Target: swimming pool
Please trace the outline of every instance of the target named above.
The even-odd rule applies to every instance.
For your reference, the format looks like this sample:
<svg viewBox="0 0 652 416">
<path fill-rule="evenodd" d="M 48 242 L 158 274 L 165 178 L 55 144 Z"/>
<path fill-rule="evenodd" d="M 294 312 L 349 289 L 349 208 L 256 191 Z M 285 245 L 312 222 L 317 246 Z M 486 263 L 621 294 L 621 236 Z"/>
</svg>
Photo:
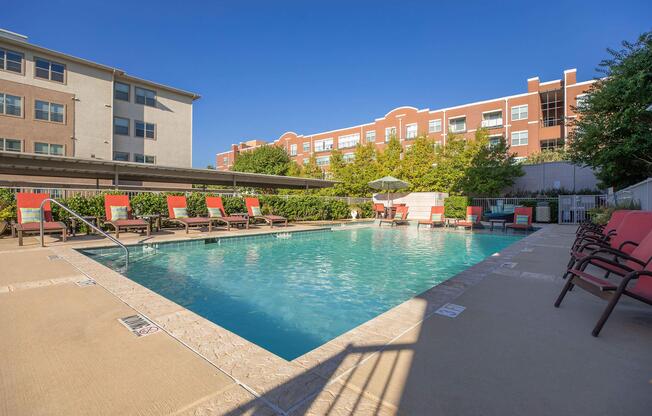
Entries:
<svg viewBox="0 0 652 416">
<path fill-rule="evenodd" d="M 511 244 L 523 236 L 501 233 L 470 233 L 417 230 L 411 227 L 383 228 L 376 227 L 344 228 L 340 230 L 323 230 L 165 243 L 130 247 L 132 262 L 124 275 L 167 298 L 287 360 L 292 360 L 443 281 Z M 85 254 L 114 269 L 119 269 L 123 253 L 117 248 L 81 250 Z"/>
</svg>

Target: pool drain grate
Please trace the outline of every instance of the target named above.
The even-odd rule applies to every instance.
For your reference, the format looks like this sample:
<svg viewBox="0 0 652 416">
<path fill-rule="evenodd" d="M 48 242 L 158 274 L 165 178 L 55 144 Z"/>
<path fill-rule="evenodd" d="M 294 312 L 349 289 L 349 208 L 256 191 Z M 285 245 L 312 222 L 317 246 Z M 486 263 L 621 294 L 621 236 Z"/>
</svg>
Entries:
<svg viewBox="0 0 652 416">
<path fill-rule="evenodd" d="M 146 318 L 141 315 L 133 315 L 127 317 L 118 319 L 118 321 L 130 330 L 134 334 L 138 336 L 144 336 L 152 334 L 158 332 L 159 328 L 153 323 Z"/>
<path fill-rule="evenodd" d="M 92 286 L 96 285 L 96 282 L 94 280 L 90 279 L 84 279 L 76 282 L 77 286 L 81 287 L 85 287 Z"/>
<path fill-rule="evenodd" d="M 435 311 L 436 314 L 444 316 L 451 318 L 456 318 L 460 314 L 466 309 L 464 306 L 448 303 Z"/>
</svg>

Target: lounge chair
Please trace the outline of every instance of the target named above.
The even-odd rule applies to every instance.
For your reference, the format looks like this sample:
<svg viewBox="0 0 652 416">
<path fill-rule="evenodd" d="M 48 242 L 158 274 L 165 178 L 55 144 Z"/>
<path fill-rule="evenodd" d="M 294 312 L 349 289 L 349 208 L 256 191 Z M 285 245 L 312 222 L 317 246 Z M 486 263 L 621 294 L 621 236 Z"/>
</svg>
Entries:
<svg viewBox="0 0 652 416">
<path fill-rule="evenodd" d="M 188 233 L 190 227 L 198 227 L 208 226 L 208 231 L 212 232 L 212 223 L 209 218 L 201 217 L 189 217 L 187 211 L 187 202 L 185 196 L 167 196 L 167 201 L 169 217 L 169 221 L 185 226 L 185 232 Z"/>
<path fill-rule="evenodd" d="M 408 213 L 408 207 L 404 205 L 397 207 L 394 217 L 390 219 L 389 218 L 381 219 L 379 225 L 380 227 L 383 223 L 387 223 L 391 224 L 391 226 L 408 223 L 407 219 Z"/>
<path fill-rule="evenodd" d="M 47 194 L 25 193 L 17 193 L 16 197 L 17 211 L 17 219 L 18 223 L 13 225 L 13 233 L 17 233 L 19 246 L 23 246 L 23 236 L 30 234 L 40 234 L 40 221 L 41 217 L 40 212 L 41 203 L 51 195 Z M 44 233 L 62 233 L 62 241 L 66 242 L 67 232 L 67 228 L 65 224 L 61 222 L 53 220 L 50 203 L 48 201 L 44 206 Z"/>
<path fill-rule="evenodd" d="M 258 198 L 253 197 L 245 198 L 245 202 L 248 212 L 250 218 L 254 223 L 257 221 L 262 220 L 268 224 L 273 227 L 275 223 L 284 223 L 284 226 L 287 227 L 288 221 L 285 217 L 274 215 L 263 215 L 260 207 L 260 203 Z"/>
<path fill-rule="evenodd" d="M 457 221 L 455 225 L 467 228 L 484 228 L 481 222 L 482 214 L 482 207 L 478 206 L 467 206 L 466 219 L 461 221 Z"/>
<path fill-rule="evenodd" d="M 652 229 L 652 212 L 636 211 L 632 211 L 625 214 L 621 222 L 614 231 L 610 233 L 610 238 L 606 241 L 586 236 L 581 237 L 576 240 L 573 245 L 570 252 L 571 257 L 568 264 L 569 269 L 576 262 L 589 255 L 594 251 L 603 248 L 609 248 L 629 254 L 633 252 L 637 245 L 646 237 L 648 232 Z"/>
<path fill-rule="evenodd" d="M 206 204 L 208 211 L 208 216 L 210 219 L 210 221 L 214 221 L 222 224 L 226 224 L 228 231 L 232 225 L 237 225 L 244 224 L 249 229 L 249 222 L 247 218 L 243 216 L 227 216 L 223 206 L 223 202 L 221 197 L 206 197 Z"/>
<path fill-rule="evenodd" d="M 435 226 L 443 226 L 445 223 L 445 219 L 444 215 L 445 207 L 443 206 L 431 206 L 430 217 L 428 220 L 419 220 L 417 224 L 417 229 L 422 225 L 429 225 L 431 228 Z"/>
<path fill-rule="evenodd" d="M 374 203 L 373 206 L 373 210 L 376 219 L 381 218 L 383 218 L 385 214 L 385 206 L 381 203 Z"/>
<path fill-rule="evenodd" d="M 133 218 L 132 212 L 128 195 L 116 195 L 106 194 L 104 198 L 105 200 L 105 215 L 106 219 L 105 223 L 111 225 L 115 230 L 116 238 L 119 238 L 120 231 L 132 229 L 142 231 L 140 230 L 145 230 L 148 237 L 151 235 L 151 228 L 149 222 L 142 219 L 137 219 Z"/>
<path fill-rule="evenodd" d="M 635 211 L 633 210 L 618 210 L 613 212 L 607 224 L 603 226 L 601 226 L 591 223 L 582 223 L 575 232 L 578 239 L 584 237 L 590 238 L 595 240 L 608 241 L 615 232 L 627 214 Z"/>
<path fill-rule="evenodd" d="M 533 211 L 532 207 L 516 207 L 514 211 L 514 222 L 505 226 L 513 229 L 530 230 L 532 229 L 532 223 Z"/>
<path fill-rule="evenodd" d="M 652 305 L 652 238 L 652 232 L 648 232 L 648 234 L 630 254 L 621 251 L 605 248 L 596 251 L 591 255 L 580 260 L 573 268 L 568 270 L 569 277 L 553 306 L 559 307 L 565 296 L 574 286 L 578 286 L 592 294 L 609 301 L 603 313 L 592 331 L 592 335 L 597 337 L 618 302 L 623 295 L 636 299 L 647 304 Z M 622 278 L 618 281 L 602 278 L 586 271 L 588 265 L 604 270 L 608 273 L 618 270 Z M 609 269 L 604 268 L 605 263 L 609 265 Z"/>
</svg>

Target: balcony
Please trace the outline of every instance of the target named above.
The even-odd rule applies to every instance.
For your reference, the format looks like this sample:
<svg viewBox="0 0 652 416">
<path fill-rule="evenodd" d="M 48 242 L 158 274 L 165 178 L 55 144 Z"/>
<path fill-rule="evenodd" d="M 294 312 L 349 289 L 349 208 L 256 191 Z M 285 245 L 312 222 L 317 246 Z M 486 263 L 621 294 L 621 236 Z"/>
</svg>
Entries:
<svg viewBox="0 0 652 416">
<path fill-rule="evenodd" d="M 482 120 L 481 125 L 481 127 L 486 128 L 502 128 L 503 124 L 503 120 L 502 117 L 500 118 L 496 118 L 484 120 Z"/>
</svg>

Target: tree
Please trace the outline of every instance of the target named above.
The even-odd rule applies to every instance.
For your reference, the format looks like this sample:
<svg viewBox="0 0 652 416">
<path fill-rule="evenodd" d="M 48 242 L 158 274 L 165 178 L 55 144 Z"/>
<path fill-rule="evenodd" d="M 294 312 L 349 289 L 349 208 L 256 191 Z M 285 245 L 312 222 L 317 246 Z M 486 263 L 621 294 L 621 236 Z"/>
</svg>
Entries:
<svg viewBox="0 0 652 416">
<path fill-rule="evenodd" d="M 281 147 L 272 145 L 258 147 L 251 151 L 240 153 L 236 158 L 232 169 L 233 171 L 259 173 L 273 175 L 277 175 L 286 176 L 290 167 L 290 158 L 285 149 Z"/>
<path fill-rule="evenodd" d="M 559 148 L 554 150 L 546 150 L 536 153 L 529 155 L 523 163 L 527 165 L 549 162 L 568 161 L 570 157 L 567 151 L 563 148 Z"/>
<path fill-rule="evenodd" d="M 303 176 L 303 171 L 302 166 L 297 163 L 294 161 L 290 161 L 288 171 L 286 176 L 299 177 Z"/>
<path fill-rule="evenodd" d="M 334 149 L 331 153 L 329 164 L 329 168 L 334 177 L 337 177 L 340 173 L 346 166 L 346 163 L 343 157 L 342 152 L 338 149 Z"/>
<path fill-rule="evenodd" d="M 309 159 L 308 163 L 304 165 L 302 174 L 304 177 L 313 178 L 319 179 L 323 177 L 323 172 L 321 168 L 317 163 L 316 158 L 314 154 L 312 154 Z"/>
<path fill-rule="evenodd" d="M 358 144 L 355 151 L 355 155 L 353 161 L 333 170 L 333 165 L 331 169 L 334 179 L 341 182 L 335 186 L 334 191 L 335 195 L 348 196 L 370 196 L 372 192 L 367 183 L 378 178 L 380 171 L 376 157 L 375 147 L 373 143 L 366 144 Z M 338 153 L 335 153 L 338 159 Z"/>
<path fill-rule="evenodd" d="M 401 161 L 401 154 L 403 153 L 403 149 L 398 139 L 395 135 L 392 135 L 387 145 L 382 153 L 378 154 L 378 162 L 381 176 L 396 176 L 399 174 Z"/>
<path fill-rule="evenodd" d="M 424 136 L 419 136 L 414 141 L 409 150 L 407 150 L 398 170 L 400 178 L 410 183 L 410 191 L 417 192 L 431 191 L 435 190 L 433 186 L 434 182 L 435 146 L 434 141 Z"/>
<path fill-rule="evenodd" d="M 652 32 L 643 33 L 634 43 L 624 41 L 620 50 L 607 49 L 610 56 L 599 64 L 599 71 L 604 73 L 606 77 L 594 83 L 583 104 L 576 109 L 579 114 L 578 118 L 569 124 L 572 128 L 569 144 L 570 155 L 573 161 L 593 167 L 603 186 L 625 187 L 652 176 L 652 113 L 645 109 L 652 104 Z"/>
<path fill-rule="evenodd" d="M 462 182 L 474 156 L 474 148 L 472 143 L 467 142 L 465 138 L 450 133 L 447 137 L 445 146 L 437 147 L 435 153 L 434 167 L 432 175 L 432 190 L 439 192 L 447 192 L 451 194 L 460 194 L 462 191 Z"/>
<path fill-rule="evenodd" d="M 463 191 L 467 196 L 486 197 L 499 195 L 502 190 L 514 184 L 514 178 L 524 175 L 522 167 L 514 161 L 515 155 L 509 153 L 509 149 L 503 137 L 498 144 L 490 144 L 488 131 L 483 127 L 476 131 L 474 143 L 468 145 L 473 156 L 460 184 Z"/>
</svg>

